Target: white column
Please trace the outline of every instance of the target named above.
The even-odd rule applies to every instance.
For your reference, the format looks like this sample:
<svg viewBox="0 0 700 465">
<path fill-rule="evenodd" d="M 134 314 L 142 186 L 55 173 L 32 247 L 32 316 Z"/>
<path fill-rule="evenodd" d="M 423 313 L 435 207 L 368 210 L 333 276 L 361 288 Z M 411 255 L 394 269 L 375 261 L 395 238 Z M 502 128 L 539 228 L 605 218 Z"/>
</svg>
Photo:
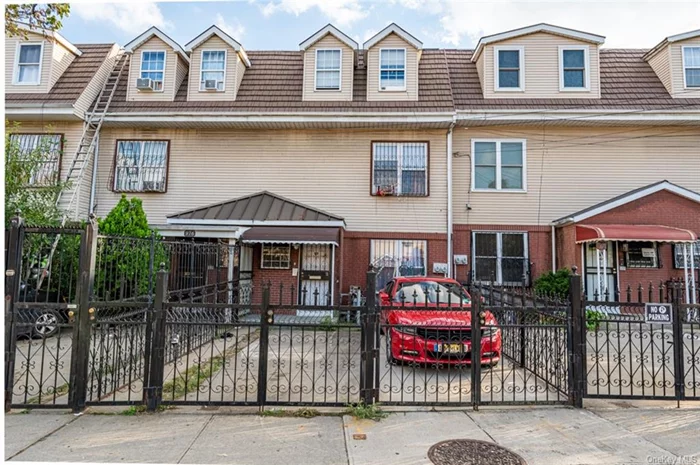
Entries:
<svg viewBox="0 0 700 465">
<path fill-rule="evenodd" d="M 684 269 L 685 291 L 685 302 L 690 304 L 690 285 L 689 281 L 688 258 L 688 243 L 683 243 L 683 259 Z"/>
<path fill-rule="evenodd" d="M 608 291 L 607 270 L 607 248 L 608 244 L 606 243 L 605 242 L 605 247 L 602 252 L 603 252 L 603 280 L 602 287 L 604 292 L 607 293 Z M 609 298 L 609 293 L 607 297 Z"/>
<path fill-rule="evenodd" d="M 690 269 L 691 291 L 691 296 L 692 304 L 697 304 L 697 295 L 695 273 L 694 248 L 694 244 L 689 244 L 690 254 Z"/>
<path fill-rule="evenodd" d="M 596 300 L 599 300 L 601 295 L 601 271 L 600 267 L 601 263 L 601 250 L 599 250 L 596 243 L 596 291 L 597 296 L 598 296 Z"/>
</svg>

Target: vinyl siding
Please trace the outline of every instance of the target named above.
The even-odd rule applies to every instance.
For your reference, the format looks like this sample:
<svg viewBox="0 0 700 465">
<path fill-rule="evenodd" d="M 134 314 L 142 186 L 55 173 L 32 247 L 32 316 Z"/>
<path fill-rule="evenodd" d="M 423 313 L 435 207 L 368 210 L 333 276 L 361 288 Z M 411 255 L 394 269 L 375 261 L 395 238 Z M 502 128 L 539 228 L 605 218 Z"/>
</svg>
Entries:
<svg viewBox="0 0 700 465">
<path fill-rule="evenodd" d="M 670 49 L 667 47 L 654 55 L 648 62 L 663 84 L 669 93 L 669 94 L 673 94 L 670 62 Z"/>
<path fill-rule="evenodd" d="M 331 34 L 327 35 L 307 49 L 304 53 L 304 67 L 303 100 L 308 101 L 352 101 L 353 86 L 354 50 L 349 47 Z M 342 60 L 341 67 L 341 80 L 340 91 L 315 91 L 315 84 L 316 56 L 316 50 L 325 48 L 342 49 L 341 56 Z"/>
<path fill-rule="evenodd" d="M 367 100 L 374 101 L 414 101 L 418 100 L 418 65 L 420 58 L 420 51 L 416 49 L 397 35 L 392 33 L 367 51 Z M 382 48 L 406 48 L 406 91 L 381 91 L 379 87 L 379 56 Z"/>
<path fill-rule="evenodd" d="M 52 61 L 49 85 L 50 90 L 76 57 L 73 53 L 68 50 L 58 43 L 54 43 L 52 49 Z"/>
<path fill-rule="evenodd" d="M 670 54 L 673 82 L 673 96 L 679 98 L 700 98 L 700 88 L 684 88 L 684 74 L 682 56 L 682 46 L 700 46 L 700 37 L 679 42 L 675 42 L 670 45 Z"/>
<path fill-rule="evenodd" d="M 229 45 L 217 36 L 214 35 L 191 52 L 190 59 L 191 61 L 190 66 L 188 90 L 188 100 L 193 101 L 208 101 L 235 100 L 237 85 L 237 64 L 238 56 L 236 51 Z M 205 50 L 226 50 L 226 61 L 224 83 L 224 92 L 204 91 L 200 91 L 200 84 L 202 53 Z"/>
<path fill-rule="evenodd" d="M 540 32 L 499 42 L 486 46 L 483 52 L 484 65 L 482 86 L 485 98 L 564 98 L 568 99 L 589 98 L 600 98 L 599 58 L 598 47 L 594 44 L 551 34 Z M 590 91 L 560 91 L 559 46 L 588 46 L 590 71 Z M 523 92 L 505 91 L 495 91 L 494 63 L 495 48 L 506 46 L 524 46 L 525 89 Z"/>
<path fill-rule="evenodd" d="M 141 193 L 136 195 L 141 198 L 150 223 L 164 225 L 167 216 L 181 211 L 267 190 L 345 218 L 349 230 L 376 231 L 446 232 L 446 188 L 445 131 L 298 130 L 185 130 L 157 129 L 151 130 L 104 128 L 101 137 L 98 182 L 97 215 L 104 216 L 118 201 L 120 194 L 111 192 L 113 160 L 117 139 L 171 139 L 167 193 Z M 430 141 L 429 197 L 378 197 L 370 195 L 370 176 L 371 142 L 376 140 L 391 141 Z"/>
<path fill-rule="evenodd" d="M 453 141 L 455 156 L 453 160 L 454 214 L 455 224 L 497 224 L 548 225 L 551 221 L 639 187 L 666 179 L 694 191 L 700 191 L 700 158 L 697 151 L 700 146 L 700 129 L 686 126 L 654 128 L 635 127 L 599 128 L 547 128 L 545 132 L 540 128 L 494 126 L 469 129 L 456 129 Z M 527 193 L 485 192 L 470 192 L 471 176 L 471 138 L 527 139 Z M 467 203 L 473 208 L 467 210 Z"/>
<path fill-rule="evenodd" d="M 176 55 L 177 59 L 176 75 L 174 92 L 176 96 L 178 90 L 182 84 L 185 79 L 187 79 L 188 73 L 188 63 L 181 59 L 179 55 Z"/>
<path fill-rule="evenodd" d="M 234 100 L 237 95 L 239 89 L 246 69 L 246 65 L 240 57 L 240 56 L 236 55 L 236 83 Z"/>
<path fill-rule="evenodd" d="M 65 181 L 71 164 L 79 144 L 83 129 L 83 122 L 53 122 L 23 121 L 16 132 L 21 133 L 41 133 L 64 134 L 63 151 L 60 170 L 61 181 Z M 79 206 L 78 214 L 80 219 L 86 219 L 88 210 L 92 169 L 92 165 L 90 165 L 82 180 L 76 204 Z M 71 191 L 79 186 L 71 186 L 62 197 L 61 207 L 66 207 L 71 197 Z M 12 123 L 7 127 L 12 127 Z"/>
<path fill-rule="evenodd" d="M 129 79 L 127 89 L 127 100 L 132 101 L 173 101 L 177 90 L 176 83 L 176 79 L 177 55 L 168 44 L 156 37 L 152 37 L 133 52 L 130 65 L 129 74 Z M 145 50 L 161 50 L 166 52 L 166 57 L 164 81 L 162 92 L 143 92 L 136 89 L 136 80 L 140 77 L 141 59 L 141 52 Z"/>
<path fill-rule="evenodd" d="M 115 44 L 107 55 L 106 59 L 100 66 L 74 105 L 75 110 L 78 116 L 82 118 L 100 93 L 105 82 L 113 70 L 116 58 L 119 52 L 119 46 Z M 121 79 L 128 79 L 123 73 Z"/>
<path fill-rule="evenodd" d="M 50 90 L 51 72 L 54 43 L 46 40 L 40 34 L 28 33 L 27 40 L 20 37 L 6 37 L 5 50 L 5 66 L 6 80 L 5 93 L 46 93 Z M 16 68 L 16 59 L 18 55 L 18 44 L 21 42 L 43 42 L 43 51 L 41 67 L 41 75 L 39 85 L 13 85 Z"/>
</svg>

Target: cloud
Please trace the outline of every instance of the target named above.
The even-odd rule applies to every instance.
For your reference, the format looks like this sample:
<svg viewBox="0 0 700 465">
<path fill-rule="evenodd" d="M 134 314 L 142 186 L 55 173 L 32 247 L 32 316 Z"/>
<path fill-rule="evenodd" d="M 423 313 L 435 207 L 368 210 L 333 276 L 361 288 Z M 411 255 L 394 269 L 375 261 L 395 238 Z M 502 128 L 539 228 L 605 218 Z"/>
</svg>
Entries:
<svg viewBox="0 0 700 465">
<path fill-rule="evenodd" d="M 153 2 L 130 3 L 76 3 L 71 5 L 71 13 L 74 13 L 81 18 L 87 21 L 97 21 L 110 23 L 121 31 L 135 35 L 140 33 L 152 26 L 167 30 L 173 27 L 172 23 L 165 19 L 157 3 Z"/>
<path fill-rule="evenodd" d="M 234 24 L 228 23 L 223 16 L 217 12 L 215 20 L 215 25 L 235 39 L 240 41 L 244 34 L 246 30 L 244 26 L 236 19 L 234 19 Z"/>
<path fill-rule="evenodd" d="M 368 8 L 362 5 L 359 0 L 278 0 L 260 6 L 262 14 L 267 17 L 278 12 L 282 12 L 298 16 L 315 7 L 333 23 L 339 26 L 348 26 L 368 16 Z"/>
</svg>

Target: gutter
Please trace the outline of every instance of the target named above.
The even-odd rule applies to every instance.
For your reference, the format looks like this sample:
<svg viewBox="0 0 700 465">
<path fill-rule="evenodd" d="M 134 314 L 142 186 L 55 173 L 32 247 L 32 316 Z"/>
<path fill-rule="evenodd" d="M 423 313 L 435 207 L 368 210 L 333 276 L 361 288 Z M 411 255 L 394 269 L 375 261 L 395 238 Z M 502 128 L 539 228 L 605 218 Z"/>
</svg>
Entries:
<svg viewBox="0 0 700 465">
<path fill-rule="evenodd" d="M 454 265 L 453 254 L 453 195 L 452 191 L 453 171 L 453 130 L 456 124 L 456 117 L 453 115 L 453 120 L 447 132 L 447 146 L 446 150 L 447 160 L 447 262 L 448 268 L 447 277 L 452 278 Z"/>
</svg>

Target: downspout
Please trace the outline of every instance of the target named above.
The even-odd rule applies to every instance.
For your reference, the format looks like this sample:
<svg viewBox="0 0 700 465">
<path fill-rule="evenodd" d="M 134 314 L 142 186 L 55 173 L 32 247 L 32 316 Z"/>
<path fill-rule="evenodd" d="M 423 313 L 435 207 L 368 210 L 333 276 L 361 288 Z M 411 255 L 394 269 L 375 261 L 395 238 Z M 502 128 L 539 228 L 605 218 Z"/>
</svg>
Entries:
<svg viewBox="0 0 700 465">
<path fill-rule="evenodd" d="M 91 188 L 89 202 L 89 214 L 94 213 L 94 207 L 96 192 L 96 185 L 98 164 L 99 144 L 99 132 L 94 136 L 96 137 L 94 150 L 94 154 L 93 167 L 91 179 Z"/>
<path fill-rule="evenodd" d="M 447 277 L 452 278 L 454 265 L 453 254 L 453 204 L 452 171 L 453 134 L 453 130 L 456 124 L 456 115 L 453 115 L 453 120 L 447 132 L 447 147 L 446 151 L 447 159 Z"/>
</svg>

